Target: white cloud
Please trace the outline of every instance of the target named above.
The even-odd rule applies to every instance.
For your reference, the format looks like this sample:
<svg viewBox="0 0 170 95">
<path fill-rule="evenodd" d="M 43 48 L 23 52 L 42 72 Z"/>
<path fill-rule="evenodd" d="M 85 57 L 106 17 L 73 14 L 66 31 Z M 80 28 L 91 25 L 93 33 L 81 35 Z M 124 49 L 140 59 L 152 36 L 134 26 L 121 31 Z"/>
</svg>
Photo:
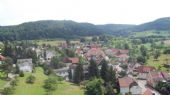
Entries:
<svg viewBox="0 0 170 95">
<path fill-rule="evenodd" d="M 31 21 L 48 19 L 61 20 L 65 19 L 68 20 L 72 20 L 80 22 L 88 22 L 96 24 L 113 23 L 122 23 L 137 24 L 153 20 L 160 17 L 170 16 L 170 13 L 168 12 L 170 8 L 169 4 L 170 2 L 169 0 L 1 0 L 0 3 L 0 25 L 4 25 L 17 24 L 24 22 Z"/>
</svg>

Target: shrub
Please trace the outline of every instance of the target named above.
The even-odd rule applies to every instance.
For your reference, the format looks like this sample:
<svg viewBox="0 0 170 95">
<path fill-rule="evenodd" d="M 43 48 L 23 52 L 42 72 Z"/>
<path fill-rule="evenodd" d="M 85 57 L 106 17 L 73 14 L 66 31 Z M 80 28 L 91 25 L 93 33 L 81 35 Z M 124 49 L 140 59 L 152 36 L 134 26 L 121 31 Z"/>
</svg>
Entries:
<svg viewBox="0 0 170 95">
<path fill-rule="evenodd" d="M 22 70 L 19 74 L 20 77 L 24 77 L 24 72 Z"/>
<path fill-rule="evenodd" d="M 27 77 L 26 82 L 32 84 L 35 82 L 36 78 L 35 76 L 31 75 Z"/>
</svg>

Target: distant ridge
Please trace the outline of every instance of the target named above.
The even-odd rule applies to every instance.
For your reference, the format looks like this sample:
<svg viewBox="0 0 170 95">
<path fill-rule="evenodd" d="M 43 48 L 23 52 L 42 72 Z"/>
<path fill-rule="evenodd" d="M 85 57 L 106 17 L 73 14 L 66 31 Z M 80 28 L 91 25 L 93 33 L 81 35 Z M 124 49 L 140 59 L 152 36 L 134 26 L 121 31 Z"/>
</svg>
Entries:
<svg viewBox="0 0 170 95">
<path fill-rule="evenodd" d="M 170 30 L 170 17 L 164 17 L 166 18 L 161 18 L 151 22 L 146 23 L 139 25 L 121 24 L 114 24 L 96 25 L 88 23 L 80 23 L 69 20 L 44 20 L 32 22 L 27 22 L 22 24 L 11 26 L 0 26 L 0 39 L 1 41 L 6 40 L 29 40 L 33 39 L 52 38 L 66 38 L 64 39 L 73 38 L 77 38 L 85 36 L 105 35 L 106 35 L 127 36 L 133 32 L 140 32 L 150 30 L 159 30 L 157 31 L 164 30 Z"/>
</svg>

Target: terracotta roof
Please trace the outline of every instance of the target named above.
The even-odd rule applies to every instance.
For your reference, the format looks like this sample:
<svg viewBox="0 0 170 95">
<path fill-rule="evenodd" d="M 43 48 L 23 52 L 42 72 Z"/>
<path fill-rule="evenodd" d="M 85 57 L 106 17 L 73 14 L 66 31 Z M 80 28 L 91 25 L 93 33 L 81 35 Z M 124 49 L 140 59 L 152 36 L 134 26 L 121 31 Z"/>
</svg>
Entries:
<svg viewBox="0 0 170 95">
<path fill-rule="evenodd" d="M 123 77 L 125 78 L 121 78 L 117 79 L 119 80 L 119 83 L 120 87 L 129 87 L 134 81 L 132 78 L 128 77 Z"/>
<path fill-rule="evenodd" d="M 143 95 L 152 95 L 154 94 L 150 91 L 152 90 L 147 89 L 144 93 Z"/>
<path fill-rule="evenodd" d="M 129 52 L 129 50 L 119 50 L 121 54 L 128 54 Z"/>
<path fill-rule="evenodd" d="M 154 81 L 163 81 L 164 79 L 161 73 L 162 72 L 153 71 L 155 72 L 152 72 L 150 73 L 152 78 L 153 78 Z"/>
<path fill-rule="evenodd" d="M 170 76 L 168 72 L 166 71 L 161 71 L 162 76 L 167 80 L 170 80 Z"/>
<path fill-rule="evenodd" d="M 89 50 L 88 51 L 85 55 L 86 57 L 90 57 L 95 55 L 96 56 L 100 56 L 105 57 L 105 53 L 99 48 L 92 48 Z"/>
<path fill-rule="evenodd" d="M 79 58 L 75 57 L 73 58 L 68 58 L 69 61 L 71 61 L 71 63 L 76 64 L 74 63 L 79 63 Z"/>
<path fill-rule="evenodd" d="M 136 68 L 136 71 L 142 73 L 148 73 L 148 72 L 156 70 L 155 67 L 149 66 L 140 66 Z"/>
<path fill-rule="evenodd" d="M 5 59 L 5 57 L 1 55 L 0 56 L 0 61 L 4 61 Z"/>
<path fill-rule="evenodd" d="M 119 52 L 119 49 L 112 48 L 114 49 L 111 49 L 113 53 L 115 53 Z"/>
<path fill-rule="evenodd" d="M 117 55 L 116 56 L 116 57 L 121 58 L 128 58 L 128 55 L 126 54 L 119 54 Z"/>
</svg>

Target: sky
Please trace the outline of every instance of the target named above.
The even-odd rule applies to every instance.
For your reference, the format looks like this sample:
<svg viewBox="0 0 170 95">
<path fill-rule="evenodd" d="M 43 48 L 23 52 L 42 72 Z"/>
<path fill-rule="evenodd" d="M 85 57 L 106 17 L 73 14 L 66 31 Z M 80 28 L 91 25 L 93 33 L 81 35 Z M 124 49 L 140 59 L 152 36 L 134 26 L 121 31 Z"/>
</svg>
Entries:
<svg viewBox="0 0 170 95">
<path fill-rule="evenodd" d="M 170 0 L 0 0 L 0 25 L 4 26 L 5 25 L 13 25 L 20 24 L 24 22 L 34 21 L 41 20 L 72 20 L 78 22 L 87 22 L 95 24 L 106 24 L 110 23 L 115 24 L 140 24 L 157 19 L 157 18 L 166 17 L 170 17 Z"/>
</svg>

